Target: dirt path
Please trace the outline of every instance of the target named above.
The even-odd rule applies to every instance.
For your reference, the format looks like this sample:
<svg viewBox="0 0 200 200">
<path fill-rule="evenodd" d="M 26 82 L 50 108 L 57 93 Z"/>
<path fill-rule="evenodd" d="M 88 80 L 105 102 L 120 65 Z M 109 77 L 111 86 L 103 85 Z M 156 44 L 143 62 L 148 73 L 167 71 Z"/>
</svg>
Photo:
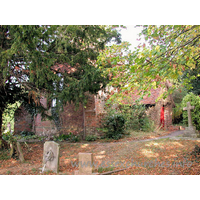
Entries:
<svg viewBox="0 0 200 200">
<path fill-rule="evenodd" d="M 184 131 L 175 131 L 173 132 L 172 132 L 169 134 L 165 136 L 163 136 L 156 138 L 141 140 L 137 140 L 140 141 L 148 141 L 157 140 L 161 139 L 168 138 L 176 137 L 182 134 L 183 134 Z"/>
<path fill-rule="evenodd" d="M 110 143 L 106 142 L 102 143 L 95 142 L 91 143 L 87 143 L 87 144 L 98 145 L 106 145 L 110 144 L 108 145 L 114 144 L 112 145 L 117 144 L 122 144 L 132 142 L 143 142 L 157 140 L 167 138 L 171 138 L 176 137 L 182 134 L 183 134 L 184 131 L 174 131 L 167 135 L 158 137 L 156 138 L 145 139 L 139 140 L 132 140 L 126 141 L 114 142 Z M 192 138 L 190 139 L 194 139 L 196 138 Z M 74 143 L 69 143 L 72 144 Z"/>
</svg>

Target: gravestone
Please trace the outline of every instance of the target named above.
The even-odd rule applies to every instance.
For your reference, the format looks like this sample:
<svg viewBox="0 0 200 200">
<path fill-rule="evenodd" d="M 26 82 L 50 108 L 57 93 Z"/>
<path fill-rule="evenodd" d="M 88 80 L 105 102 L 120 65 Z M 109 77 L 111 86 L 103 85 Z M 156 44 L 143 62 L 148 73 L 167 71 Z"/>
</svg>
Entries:
<svg viewBox="0 0 200 200">
<path fill-rule="evenodd" d="M 18 141 L 17 144 L 17 148 L 19 156 L 20 161 L 23 162 L 25 161 L 21 147 L 20 143 Z"/>
<path fill-rule="evenodd" d="M 20 143 L 17 141 L 18 142 L 13 141 L 15 142 L 10 142 L 10 150 L 11 148 L 10 153 L 10 157 L 13 158 L 17 158 L 18 159 L 19 158 L 21 162 L 24 162 L 25 161 L 21 147 Z"/>
<path fill-rule="evenodd" d="M 93 173 L 92 174 L 93 168 L 93 154 L 91 153 L 80 153 L 78 154 L 79 160 L 79 170 L 77 171 L 75 171 L 75 175 L 92 175 Z"/>
<path fill-rule="evenodd" d="M 194 138 L 198 137 L 198 131 L 197 131 L 195 126 L 192 125 L 192 124 L 191 109 L 192 111 L 195 107 L 196 106 L 191 106 L 190 102 L 187 102 L 187 107 L 184 107 L 183 110 L 187 110 L 188 114 L 188 127 L 186 127 L 184 132 L 183 135 L 185 137 L 194 137 Z"/>
<path fill-rule="evenodd" d="M 52 171 L 56 173 L 60 172 L 59 171 L 59 155 L 60 145 L 57 143 L 53 141 L 47 141 L 44 143 L 43 160 L 43 165 L 42 172 L 51 170 Z"/>
</svg>

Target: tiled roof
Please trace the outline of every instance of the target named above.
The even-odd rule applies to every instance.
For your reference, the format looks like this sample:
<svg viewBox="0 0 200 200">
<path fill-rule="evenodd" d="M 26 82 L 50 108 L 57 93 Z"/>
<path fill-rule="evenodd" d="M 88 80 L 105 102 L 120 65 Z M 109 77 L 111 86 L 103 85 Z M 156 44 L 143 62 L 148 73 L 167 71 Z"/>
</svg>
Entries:
<svg viewBox="0 0 200 200">
<path fill-rule="evenodd" d="M 161 90 L 161 88 L 156 88 L 158 89 L 153 89 L 149 90 L 151 91 L 151 94 L 149 98 L 148 95 L 145 95 L 141 101 L 140 101 L 141 103 L 146 105 L 147 104 L 154 104 L 156 103 L 156 99 L 159 97 Z M 134 93 L 126 93 L 125 96 L 125 100 L 122 101 L 122 103 L 127 104 L 135 104 L 135 101 L 139 99 L 140 97 L 140 95 L 139 95 L 137 90 L 136 89 Z"/>
<path fill-rule="evenodd" d="M 161 88 L 156 88 L 158 89 L 153 89 L 149 90 L 151 91 L 151 94 L 149 98 L 148 95 L 145 95 L 141 101 L 142 104 L 154 104 L 156 103 L 156 99 L 159 97 L 161 90 Z M 137 91 L 135 94 L 131 94 L 131 99 L 133 102 L 133 103 L 141 96 L 137 95 Z"/>
</svg>

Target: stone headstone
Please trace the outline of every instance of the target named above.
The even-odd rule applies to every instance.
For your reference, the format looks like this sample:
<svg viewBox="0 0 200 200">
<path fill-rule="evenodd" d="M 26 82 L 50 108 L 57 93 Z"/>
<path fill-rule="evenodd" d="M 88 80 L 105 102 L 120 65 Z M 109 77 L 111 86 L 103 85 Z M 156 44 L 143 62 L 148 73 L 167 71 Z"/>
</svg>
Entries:
<svg viewBox="0 0 200 200">
<path fill-rule="evenodd" d="M 187 107 L 184 107 L 183 110 L 187 110 L 188 114 L 188 127 L 186 127 L 184 132 L 183 135 L 185 137 L 194 137 L 194 138 L 198 137 L 198 132 L 196 130 L 196 126 L 195 128 L 192 124 L 191 109 L 192 111 L 195 107 L 196 106 L 191 106 L 190 102 L 187 102 Z"/>
<path fill-rule="evenodd" d="M 77 171 L 75 171 L 75 175 L 92 175 L 93 173 L 92 174 L 93 168 L 93 154 L 91 153 L 80 153 L 78 154 L 79 160 L 79 170 Z"/>
<path fill-rule="evenodd" d="M 20 161 L 23 162 L 25 161 L 21 147 L 20 143 L 18 141 L 17 144 L 17 148 L 19 156 Z"/>
<path fill-rule="evenodd" d="M 60 172 L 59 171 L 59 155 L 60 145 L 57 143 L 53 141 L 48 141 L 44 143 L 43 160 L 43 165 L 42 172 L 51 170 L 52 171 L 56 173 Z"/>
</svg>

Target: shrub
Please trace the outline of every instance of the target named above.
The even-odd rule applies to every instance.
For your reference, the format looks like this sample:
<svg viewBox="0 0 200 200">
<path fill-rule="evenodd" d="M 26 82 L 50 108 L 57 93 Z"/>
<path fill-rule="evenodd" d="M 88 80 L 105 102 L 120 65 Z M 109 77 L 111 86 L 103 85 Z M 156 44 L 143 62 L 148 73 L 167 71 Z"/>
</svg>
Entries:
<svg viewBox="0 0 200 200">
<path fill-rule="evenodd" d="M 173 108 L 172 119 L 173 124 L 182 124 L 183 122 L 183 111 L 182 104 L 180 103 L 175 105 L 177 106 Z"/>
<path fill-rule="evenodd" d="M 12 133 L 8 132 L 7 133 L 3 133 L 2 135 L 2 139 L 6 141 L 9 141 L 11 139 L 12 135 Z"/>
<path fill-rule="evenodd" d="M 73 135 L 73 133 L 70 139 L 71 142 L 79 142 L 80 140 L 80 136 L 78 135 Z"/>
<path fill-rule="evenodd" d="M 183 122 L 183 118 L 182 113 L 183 115 L 182 102 L 183 98 L 187 95 L 187 90 L 183 87 L 181 86 L 172 93 L 172 97 L 175 104 L 175 107 L 173 108 L 172 119 L 173 124 L 182 124 Z"/>
<path fill-rule="evenodd" d="M 70 134 L 68 135 L 62 134 L 58 136 L 56 136 L 58 137 L 54 136 L 54 140 L 59 141 L 69 140 L 70 138 Z"/>
<path fill-rule="evenodd" d="M 200 97 L 190 92 L 190 93 L 186 95 L 183 99 L 182 104 L 182 109 L 187 106 L 187 102 L 190 102 L 192 106 L 195 106 L 195 109 L 191 110 L 191 114 L 192 120 L 193 125 L 198 129 L 196 130 L 200 130 Z M 188 125 L 188 116 L 187 111 L 184 111 L 183 114 L 183 123 L 187 125 Z"/>
<path fill-rule="evenodd" d="M 119 139 L 123 136 L 124 132 L 125 124 L 125 119 L 123 115 L 119 113 L 108 113 L 108 114 L 103 120 L 103 125 L 105 134 L 107 138 Z"/>
<path fill-rule="evenodd" d="M 126 121 L 125 125 L 126 129 L 129 129 L 137 131 L 141 130 L 144 131 L 152 131 L 154 128 L 154 123 L 150 120 L 146 114 L 146 109 L 144 105 L 136 105 L 132 106 L 122 105 L 120 109 Z"/>
<path fill-rule="evenodd" d="M 96 141 L 97 137 L 96 135 L 87 135 L 85 139 L 87 141 Z"/>
<path fill-rule="evenodd" d="M 65 141 L 76 142 L 80 141 L 80 136 L 75 135 L 70 132 L 70 133 L 66 135 L 67 134 L 62 134 L 58 136 L 54 136 L 54 141 Z"/>
<path fill-rule="evenodd" d="M 22 133 L 21 131 L 19 135 L 23 137 L 30 136 L 32 136 L 36 134 L 33 132 L 26 131 L 22 131 Z"/>
</svg>

